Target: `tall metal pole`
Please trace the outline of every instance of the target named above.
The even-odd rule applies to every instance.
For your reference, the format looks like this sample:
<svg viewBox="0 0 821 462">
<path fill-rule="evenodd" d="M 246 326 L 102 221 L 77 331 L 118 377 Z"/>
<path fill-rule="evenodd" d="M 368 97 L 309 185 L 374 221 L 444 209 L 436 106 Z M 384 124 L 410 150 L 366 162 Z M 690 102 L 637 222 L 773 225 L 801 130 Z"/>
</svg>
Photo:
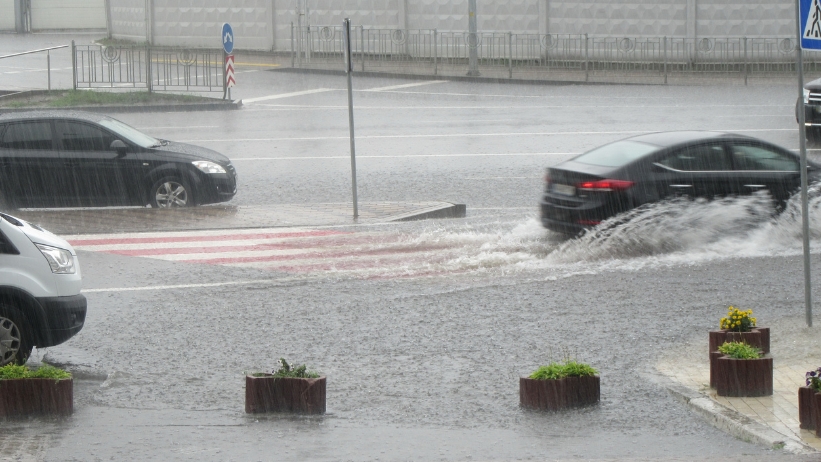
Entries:
<svg viewBox="0 0 821 462">
<path fill-rule="evenodd" d="M 805 112 L 803 96 L 803 68 L 800 0 L 795 0 L 797 43 L 796 49 L 797 57 L 798 91 L 798 103 L 800 107 L 798 111 L 799 137 L 800 159 L 802 226 L 803 241 L 805 306 L 807 327 L 812 327 L 811 275 L 810 270 L 810 251 L 808 205 L 808 184 L 807 173 L 806 140 Z"/>
<path fill-rule="evenodd" d="M 467 43 L 469 50 L 469 70 L 467 74 L 469 76 L 479 76 L 480 74 L 478 70 L 478 54 L 479 38 L 477 33 L 476 12 L 476 0 L 469 0 L 468 4 L 469 12 L 469 31 Z"/>
<path fill-rule="evenodd" d="M 351 47 L 351 34 L 350 19 L 346 17 L 343 21 L 343 30 L 345 46 L 345 70 L 347 77 L 348 110 L 349 114 L 350 146 L 351 158 L 352 186 L 353 208 L 353 217 L 355 221 L 358 217 L 358 205 L 357 190 L 356 169 L 355 146 L 354 118 L 353 111 L 352 88 L 352 79 L 353 65 Z"/>
</svg>

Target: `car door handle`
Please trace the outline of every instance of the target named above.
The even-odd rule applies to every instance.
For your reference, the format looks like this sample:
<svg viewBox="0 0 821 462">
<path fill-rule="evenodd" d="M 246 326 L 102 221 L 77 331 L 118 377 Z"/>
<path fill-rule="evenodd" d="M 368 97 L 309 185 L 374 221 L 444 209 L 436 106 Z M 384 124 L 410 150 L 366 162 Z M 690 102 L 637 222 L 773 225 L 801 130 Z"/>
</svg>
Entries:
<svg viewBox="0 0 821 462">
<path fill-rule="evenodd" d="M 73 168 L 79 166 L 79 163 L 77 162 L 64 162 L 64 164 L 66 167 Z"/>
<path fill-rule="evenodd" d="M 752 189 L 763 189 L 767 187 L 766 185 L 754 184 L 746 184 L 742 186 Z"/>
<path fill-rule="evenodd" d="M 672 185 L 668 185 L 672 188 L 680 189 L 691 188 L 693 187 L 693 185 L 683 184 L 670 184 Z"/>
</svg>

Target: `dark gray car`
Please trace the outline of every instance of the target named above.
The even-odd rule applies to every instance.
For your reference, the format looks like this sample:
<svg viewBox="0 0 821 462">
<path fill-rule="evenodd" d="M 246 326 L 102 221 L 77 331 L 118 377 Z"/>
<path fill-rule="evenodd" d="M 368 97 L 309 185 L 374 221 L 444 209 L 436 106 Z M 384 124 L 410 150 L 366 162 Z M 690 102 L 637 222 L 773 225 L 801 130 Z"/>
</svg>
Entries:
<svg viewBox="0 0 821 462">
<path fill-rule="evenodd" d="M 598 224 L 608 218 L 644 204 L 675 196 L 704 197 L 708 198 L 751 194 L 758 191 L 768 191 L 778 207 L 782 206 L 800 186 L 800 158 L 791 151 L 751 137 L 719 132 L 682 131 L 641 135 L 612 143 L 592 150 L 548 169 L 546 176 L 546 185 L 541 202 L 541 220 L 545 228 L 572 235 Z M 821 172 L 821 166 L 808 161 L 808 170 L 811 181 L 816 180 Z"/>
<path fill-rule="evenodd" d="M 109 116 L 76 111 L 36 111 L 0 115 L 0 200 L 12 207 L 111 206 L 120 205 L 151 205 L 155 207 L 178 207 L 229 201 L 236 193 L 236 171 L 227 157 L 206 148 L 153 138 Z"/>
</svg>

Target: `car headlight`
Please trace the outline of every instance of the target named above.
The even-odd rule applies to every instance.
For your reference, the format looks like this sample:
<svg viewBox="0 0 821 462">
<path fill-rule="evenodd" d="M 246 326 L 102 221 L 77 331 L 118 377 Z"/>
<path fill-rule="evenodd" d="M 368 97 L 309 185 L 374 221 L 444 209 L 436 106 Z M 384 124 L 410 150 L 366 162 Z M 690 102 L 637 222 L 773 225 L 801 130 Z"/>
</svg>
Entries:
<svg viewBox="0 0 821 462">
<path fill-rule="evenodd" d="M 35 244 L 47 260 L 53 273 L 62 274 L 75 274 L 74 258 L 68 250 L 41 244 Z"/>
<path fill-rule="evenodd" d="M 809 102 L 810 90 L 805 88 L 804 90 L 803 88 L 803 96 L 804 104 L 806 104 Z"/>
<path fill-rule="evenodd" d="M 227 171 L 221 166 L 213 162 L 207 161 L 195 161 L 191 163 L 204 173 L 213 174 L 220 173 L 224 174 Z"/>
</svg>

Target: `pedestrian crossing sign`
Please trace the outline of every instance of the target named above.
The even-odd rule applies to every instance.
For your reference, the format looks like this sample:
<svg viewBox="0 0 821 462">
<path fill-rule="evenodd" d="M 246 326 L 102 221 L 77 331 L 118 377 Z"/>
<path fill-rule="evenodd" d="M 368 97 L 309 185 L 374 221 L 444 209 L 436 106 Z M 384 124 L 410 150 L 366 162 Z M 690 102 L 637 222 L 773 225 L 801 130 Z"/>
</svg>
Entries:
<svg viewBox="0 0 821 462">
<path fill-rule="evenodd" d="M 802 32 L 800 45 L 802 49 L 808 49 L 821 50 L 821 0 L 800 0 L 800 29 Z"/>
</svg>

